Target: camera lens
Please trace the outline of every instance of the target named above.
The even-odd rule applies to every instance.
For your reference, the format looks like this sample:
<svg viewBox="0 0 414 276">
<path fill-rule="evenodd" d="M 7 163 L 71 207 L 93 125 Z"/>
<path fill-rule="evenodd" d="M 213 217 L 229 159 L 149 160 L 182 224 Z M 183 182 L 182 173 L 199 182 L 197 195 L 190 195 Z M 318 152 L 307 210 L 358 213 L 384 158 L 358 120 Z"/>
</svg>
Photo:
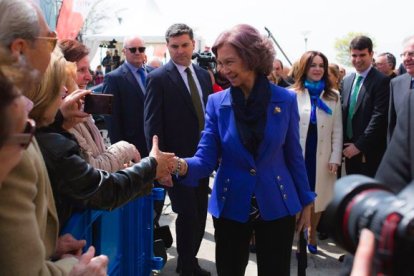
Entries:
<svg viewBox="0 0 414 276">
<path fill-rule="evenodd" d="M 414 275 L 414 260 L 412 260 L 414 253 L 414 206 L 411 202 L 414 195 L 414 182 L 397 195 L 393 194 L 388 187 L 371 178 L 359 175 L 351 175 L 340 179 L 335 183 L 334 194 L 334 198 L 328 206 L 325 212 L 326 216 L 326 228 L 333 239 L 341 246 L 349 252 L 354 253 L 357 247 L 360 233 L 363 228 L 368 228 L 374 233 L 376 240 L 375 260 L 374 270 L 385 275 Z"/>
</svg>

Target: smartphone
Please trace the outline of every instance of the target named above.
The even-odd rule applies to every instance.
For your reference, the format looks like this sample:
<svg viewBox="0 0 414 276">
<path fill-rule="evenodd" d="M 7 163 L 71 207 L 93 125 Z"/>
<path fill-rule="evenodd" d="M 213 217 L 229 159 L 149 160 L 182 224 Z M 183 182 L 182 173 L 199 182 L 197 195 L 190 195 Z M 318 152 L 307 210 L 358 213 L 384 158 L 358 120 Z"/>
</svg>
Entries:
<svg viewBox="0 0 414 276">
<path fill-rule="evenodd" d="M 110 114 L 112 113 L 112 109 L 113 95 L 111 94 L 104 94 L 92 93 L 85 96 L 84 108 L 84 112 L 91 114 Z"/>
</svg>

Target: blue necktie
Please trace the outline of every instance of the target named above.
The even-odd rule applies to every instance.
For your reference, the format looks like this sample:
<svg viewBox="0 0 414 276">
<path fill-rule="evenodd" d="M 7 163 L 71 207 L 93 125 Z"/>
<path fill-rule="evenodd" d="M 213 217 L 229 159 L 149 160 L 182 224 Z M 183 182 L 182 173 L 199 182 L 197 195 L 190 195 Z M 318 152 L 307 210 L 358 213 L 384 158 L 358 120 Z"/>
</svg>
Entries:
<svg viewBox="0 0 414 276">
<path fill-rule="evenodd" d="M 142 67 L 137 70 L 137 71 L 140 76 L 142 83 L 145 89 L 146 83 L 146 79 L 144 67 L 143 69 Z"/>
<path fill-rule="evenodd" d="M 410 89 L 414 89 L 414 79 L 412 79 L 411 82 Z"/>
<path fill-rule="evenodd" d="M 352 91 L 351 96 L 350 94 L 349 107 L 347 121 L 346 133 L 348 138 L 350 139 L 353 138 L 352 121 L 352 120 L 354 113 L 355 107 L 357 102 L 358 94 L 363 78 L 362 76 L 358 76 L 355 84 Z"/>
</svg>

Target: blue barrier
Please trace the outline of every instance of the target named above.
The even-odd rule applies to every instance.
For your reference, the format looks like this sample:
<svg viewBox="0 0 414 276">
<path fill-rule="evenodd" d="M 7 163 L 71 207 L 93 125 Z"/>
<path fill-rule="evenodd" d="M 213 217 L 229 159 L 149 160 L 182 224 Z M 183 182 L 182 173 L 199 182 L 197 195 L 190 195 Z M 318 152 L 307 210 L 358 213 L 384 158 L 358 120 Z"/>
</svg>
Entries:
<svg viewBox="0 0 414 276">
<path fill-rule="evenodd" d="M 103 254 L 109 256 L 108 276 L 128 275 L 149 276 L 153 270 L 161 270 L 164 264 L 162 258 L 153 256 L 153 200 L 162 200 L 164 197 L 164 189 L 160 188 L 154 188 L 151 195 L 139 198 L 125 205 L 110 212 L 93 210 L 87 210 L 81 213 L 75 213 L 64 227 L 61 234 L 70 233 L 77 239 L 86 239 L 87 243 L 87 248 L 90 244 L 95 246 L 97 254 Z"/>
</svg>

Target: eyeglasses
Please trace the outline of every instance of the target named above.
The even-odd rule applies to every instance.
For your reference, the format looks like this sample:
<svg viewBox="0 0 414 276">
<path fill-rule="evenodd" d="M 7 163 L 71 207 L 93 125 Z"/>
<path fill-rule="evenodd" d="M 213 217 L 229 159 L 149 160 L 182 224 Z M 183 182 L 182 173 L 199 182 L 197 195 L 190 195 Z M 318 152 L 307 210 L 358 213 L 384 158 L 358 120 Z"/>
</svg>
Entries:
<svg viewBox="0 0 414 276">
<path fill-rule="evenodd" d="M 40 39 L 47 40 L 50 46 L 52 51 L 54 50 L 56 46 L 58 41 L 57 34 L 56 32 L 50 32 L 51 36 L 38 36 L 37 39 Z"/>
<path fill-rule="evenodd" d="M 407 51 L 405 52 L 400 54 L 400 57 L 403 58 L 407 57 L 412 58 L 414 57 L 414 51 Z"/>
<path fill-rule="evenodd" d="M 34 120 L 30 119 L 27 120 L 26 126 L 23 133 L 19 133 L 10 135 L 10 136 L 6 142 L 6 144 L 11 145 L 20 145 L 23 149 L 27 149 L 31 142 L 35 133 L 36 128 L 36 124 Z"/>
<path fill-rule="evenodd" d="M 126 48 L 133 54 L 135 54 L 138 49 L 139 53 L 144 53 L 146 49 L 146 47 L 134 47 L 130 48 Z"/>
</svg>

